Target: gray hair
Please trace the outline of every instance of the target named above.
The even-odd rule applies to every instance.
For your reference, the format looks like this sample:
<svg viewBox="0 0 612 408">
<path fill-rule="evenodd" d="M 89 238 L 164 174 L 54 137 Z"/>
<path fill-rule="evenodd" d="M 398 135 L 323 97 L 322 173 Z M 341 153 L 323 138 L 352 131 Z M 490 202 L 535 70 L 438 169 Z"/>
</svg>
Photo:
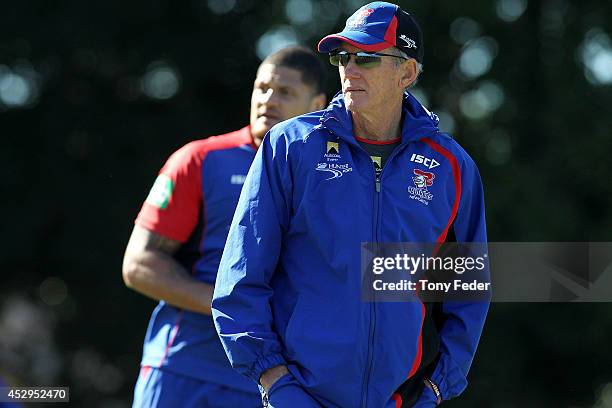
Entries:
<svg viewBox="0 0 612 408">
<path fill-rule="evenodd" d="M 423 65 L 417 61 L 413 58 L 409 57 L 405 52 L 400 49 L 396 47 L 393 48 L 395 55 L 396 55 L 401 57 L 405 59 L 396 59 L 396 65 L 399 66 L 404 62 L 411 59 L 415 60 L 415 61 L 417 68 L 417 76 L 413 83 L 406 88 L 407 89 L 414 87 L 417 83 L 420 76 L 423 71 Z"/>
</svg>

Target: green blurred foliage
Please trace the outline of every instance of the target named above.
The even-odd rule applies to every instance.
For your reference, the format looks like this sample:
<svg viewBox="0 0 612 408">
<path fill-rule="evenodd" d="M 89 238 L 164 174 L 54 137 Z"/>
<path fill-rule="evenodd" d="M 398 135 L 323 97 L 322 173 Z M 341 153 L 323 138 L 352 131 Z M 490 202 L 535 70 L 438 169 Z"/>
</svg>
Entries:
<svg viewBox="0 0 612 408">
<path fill-rule="evenodd" d="M 171 152 L 191 140 L 229 131 L 247 124 L 251 86 L 258 63 L 258 39 L 281 26 L 289 26 L 298 41 L 313 48 L 323 35 L 341 29 L 347 16 L 365 1 L 288 1 L 223 0 L 78 2 L 73 0 L 15 2 L 3 5 L 0 15 L 0 69 L 29 73 L 37 95 L 28 106 L 15 108 L 0 103 L 0 158 L 3 164 L 2 196 L 5 219 L 1 224 L 3 277 L 0 295 L 0 375 L 14 384 L 31 385 L 44 382 L 71 385 L 72 401 L 76 406 L 127 406 L 137 374 L 143 336 L 153 302 L 124 288 L 121 278 L 121 259 L 134 219 L 160 166 Z M 425 37 L 425 70 L 415 92 L 427 98 L 427 106 L 452 125 L 452 133 L 478 163 L 485 186 L 490 241 L 610 241 L 612 227 L 611 138 L 612 87 L 587 80 L 582 53 L 586 39 L 598 29 L 611 36 L 612 6 L 609 0 L 585 1 L 554 0 L 505 2 L 527 8 L 513 21 L 501 20 L 498 11 L 504 1 L 437 2 L 400 1 L 420 21 Z M 446 404 L 455 407 L 584 407 L 594 405 L 604 384 L 612 380 L 612 358 L 607 351 L 612 335 L 612 308 L 606 304 L 494 304 L 463 398 Z M 177 72 L 181 84 L 177 95 L 162 101 L 145 96 L 140 85 L 155 61 Z M 459 63 L 467 48 L 484 38 L 491 55 L 491 68 L 476 77 L 465 76 Z M 469 95 L 483 97 L 479 90 L 492 88 L 503 100 L 487 115 L 469 116 Z M 52 275 L 64 282 L 68 295 L 55 304 L 42 294 L 41 283 Z M 29 317 L 36 329 L 26 327 L 18 333 L 9 316 Z M 340 88 L 336 73 L 330 68 L 329 96 Z M 313 19 L 299 19 L 309 9 Z"/>
</svg>

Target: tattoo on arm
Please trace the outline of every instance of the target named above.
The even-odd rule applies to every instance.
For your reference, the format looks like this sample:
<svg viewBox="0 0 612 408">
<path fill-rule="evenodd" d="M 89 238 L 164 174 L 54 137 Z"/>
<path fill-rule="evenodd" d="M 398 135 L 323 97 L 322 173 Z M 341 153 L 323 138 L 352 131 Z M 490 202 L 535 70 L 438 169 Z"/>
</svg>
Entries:
<svg viewBox="0 0 612 408">
<path fill-rule="evenodd" d="M 173 254 L 177 251 L 181 244 L 180 242 L 176 241 L 152 232 L 147 232 L 148 238 L 145 244 L 145 249 L 155 250 L 159 250 L 168 254 Z"/>
<path fill-rule="evenodd" d="M 180 242 L 163 236 L 136 225 L 130 238 L 128 246 L 135 249 L 146 250 L 159 251 L 169 255 L 174 255 L 181 245 Z"/>
<path fill-rule="evenodd" d="M 173 256 L 182 244 L 178 241 L 167 238 L 136 225 L 130 238 L 124 258 L 122 275 L 127 286 L 153 299 L 166 301 L 170 305 L 195 312 L 210 315 L 211 311 L 210 306 L 212 301 L 213 289 L 212 285 L 196 280 Z"/>
</svg>

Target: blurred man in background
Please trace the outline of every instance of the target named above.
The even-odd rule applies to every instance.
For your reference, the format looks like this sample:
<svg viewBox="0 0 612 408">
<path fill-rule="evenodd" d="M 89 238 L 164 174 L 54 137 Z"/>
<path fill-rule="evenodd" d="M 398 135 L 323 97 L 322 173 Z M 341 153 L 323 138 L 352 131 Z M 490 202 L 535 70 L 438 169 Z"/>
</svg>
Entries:
<svg viewBox="0 0 612 408">
<path fill-rule="evenodd" d="M 325 106 L 325 69 L 315 54 L 303 47 L 287 47 L 267 57 L 259 67 L 252 91 L 250 125 L 234 132 L 189 143 L 171 156 L 161 170 L 138 216 L 126 250 L 123 265 L 123 278 L 127 286 L 149 297 L 160 301 L 152 315 L 146 335 L 140 373 L 134 393 L 134 407 L 261 407 L 261 398 L 255 385 L 232 370 L 214 328 L 210 307 L 217 270 L 229 228 L 244 180 L 259 145 L 272 126 L 284 120 Z"/>
<path fill-rule="evenodd" d="M 348 19 L 344 31 L 322 38 L 318 51 L 329 54 L 330 62 L 338 67 L 342 90 L 325 110 L 304 115 L 275 126 L 262 143 L 244 186 L 221 261 L 213 299 L 213 317 L 233 367 L 260 385 L 273 408 L 358 407 L 432 407 L 461 393 L 467 385 L 466 377 L 478 343 L 488 309 L 488 299 L 478 302 L 444 302 L 435 317 L 419 299 L 396 302 L 363 302 L 361 296 L 361 246 L 363 242 L 486 242 L 486 233 L 482 184 L 475 163 L 456 141 L 438 129 L 438 119 L 405 90 L 414 84 L 422 70 L 423 46 L 422 33 L 414 18 L 392 3 L 376 2 L 363 6 Z"/>
</svg>

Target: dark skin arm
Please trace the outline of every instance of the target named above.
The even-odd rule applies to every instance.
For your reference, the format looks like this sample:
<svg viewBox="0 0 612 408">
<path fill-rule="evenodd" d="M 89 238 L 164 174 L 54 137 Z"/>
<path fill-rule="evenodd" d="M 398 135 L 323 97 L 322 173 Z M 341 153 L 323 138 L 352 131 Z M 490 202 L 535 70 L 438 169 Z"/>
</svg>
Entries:
<svg viewBox="0 0 612 408">
<path fill-rule="evenodd" d="M 144 295 L 156 300 L 163 300 L 169 304 L 179 308 L 195 312 L 211 315 L 211 305 L 214 286 L 195 280 L 190 273 L 173 258 L 181 243 L 177 241 L 167 238 L 136 225 L 133 230 L 124 256 L 122 271 L 124 283 L 130 288 Z"/>
</svg>

